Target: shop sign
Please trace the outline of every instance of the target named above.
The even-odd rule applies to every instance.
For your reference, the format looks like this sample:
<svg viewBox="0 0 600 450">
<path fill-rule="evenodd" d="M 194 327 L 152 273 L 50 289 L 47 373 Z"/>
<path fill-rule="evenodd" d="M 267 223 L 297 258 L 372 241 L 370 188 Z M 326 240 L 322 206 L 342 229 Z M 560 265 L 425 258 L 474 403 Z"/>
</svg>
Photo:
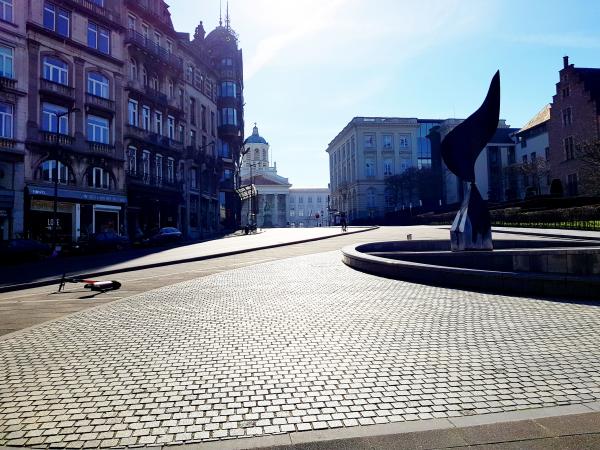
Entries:
<svg viewBox="0 0 600 450">
<path fill-rule="evenodd" d="M 4 218 L 8 217 L 8 210 L 4 209 L 0 209 L 0 218 Z"/>
<path fill-rule="evenodd" d="M 88 192 L 62 188 L 58 188 L 58 197 L 73 199 L 92 202 L 126 203 L 128 199 L 124 196 L 105 193 Z M 54 187 L 49 187 L 31 186 L 28 187 L 30 195 L 37 195 L 53 197 L 54 195 Z"/>
</svg>

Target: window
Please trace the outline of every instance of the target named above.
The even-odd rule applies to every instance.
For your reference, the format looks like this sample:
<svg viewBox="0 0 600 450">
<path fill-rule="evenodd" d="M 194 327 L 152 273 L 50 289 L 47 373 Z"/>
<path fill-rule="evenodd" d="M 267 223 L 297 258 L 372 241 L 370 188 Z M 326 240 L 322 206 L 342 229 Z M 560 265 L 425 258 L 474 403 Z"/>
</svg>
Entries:
<svg viewBox="0 0 600 450">
<path fill-rule="evenodd" d="M 43 60 L 43 78 L 47 80 L 65 85 L 69 85 L 68 78 L 68 65 L 63 61 L 59 59 L 52 57 L 45 57 Z"/>
<path fill-rule="evenodd" d="M 163 122 L 163 117 L 162 113 L 157 111 L 156 113 L 155 111 L 155 129 L 157 134 L 161 135 L 163 134 L 163 130 L 162 126 Z"/>
<path fill-rule="evenodd" d="M 8 22 L 12 22 L 13 20 L 13 0 L 0 0 L 0 20 L 3 20 Z"/>
<path fill-rule="evenodd" d="M 570 96 L 570 92 L 569 85 L 562 90 L 563 99 Z"/>
<path fill-rule="evenodd" d="M 392 135 L 383 135 L 383 148 L 386 149 L 392 149 L 393 147 L 392 139 Z"/>
<path fill-rule="evenodd" d="M 172 140 L 175 140 L 175 118 L 172 116 L 168 116 L 168 138 Z"/>
<path fill-rule="evenodd" d="M 565 109 L 562 112 L 563 125 L 566 126 L 571 125 L 572 123 L 572 111 L 570 107 Z"/>
<path fill-rule="evenodd" d="M 196 132 L 195 130 L 190 130 L 190 146 L 195 147 L 197 143 L 197 139 Z"/>
<path fill-rule="evenodd" d="M 237 124 L 237 110 L 234 108 L 224 108 L 220 111 L 221 113 L 221 125 L 232 125 L 236 126 Z"/>
<path fill-rule="evenodd" d="M 364 147 L 367 148 L 374 148 L 375 146 L 375 135 L 373 134 L 365 134 L 364 137 Z"/>
<path fill-rule="evenodd" d="M 151 112 L 149 107 L 144 105 L 142 108 L 142 128 L 148 131 L 150 131 L 150 118 Z"/>
<path fill-rule="evenodd" d="M 179 124 L 179 140 L 182 144 L 183 143 L 185 142 L 185 127 L 183 124 Z"/>
<path fill-rule="evenodd" d="M 223 58 L 221 62 L 223 66 L 233 66 L 233 60 L 230 58 Z"/>
<path fill-rule="evenodd" d="M 152 77 L 150 80 L 150 87 L 155 91 L 159 92 L 160 90 L 160 83 L 157 77 Z"/>
<path fill-rule="evenodd" d="M 222 97 L 236 97 L 237 89 L 236 83 L 235 82 L 225 81 L 227 82 L 222 82 L 220 86 L 220 91 L 219 95 Z"/>
<path fill-rule="evenodd" d="M 304 211 L 303 209 L 299 209 L 298 211 L 298 215 L 299 217 L 303 217 L 304 215 Z"/>
<path fill-rule="evenodd" d="M 107 144 L 109 143 L 109 120 L 105 118 L 89 115 L 87 122 L 87 137 L 89 141 L 102 143 Z"/>
<path fill-rule="evenodd" d="M 295 202 L 295 198 L 294 196 L 290 196 L 290 204 L 294 204 Z"/>
<path fill-rule="evenodd" d="M 365 176 L 370 177 L 376 176 L 375 175 L 375 164 L 373 159 L 366 159 L 365 164 Z"/>
<path fill-rule="evenodd" d="M 170 183 L 174 183 L 174 158 L 169 157 L 167 160 L 167 182 Z"/>
<path fill-rule="evenodd" d="M 138 105 L 137 101 L 130 99 L 128 103 L 128 124 L 136 127 L 139 125 L 138 118 Z"/>
<path fill-rule="evenodd" d="M 142 70 L 142 80 L 144 87 L 147 86 L 148 86 L 148 76 L 146 68 L 144 67 Z"/>
<path fill-rule="evenodd" d="M 62 9 L 51 3 L 46 2 L 44 6 L 43 23 L 44 27 L 53 31 L 63 36 L 68 37 L 70 36 L 70 15 L 69 11 Z"/>
<path fill-rule="evenodd" d="M 369 208 L 373 208 L 375 207 L 376 199 L 376 193 L 374 189 L 372 188 L 370 188 L 367 192 L 367 205 Z"/>
<path fill-rule="evenodd" d="M 160 46 L 161 40 L 162 35 L 158 32 L 155 31 L 154 36 L 154 40 L 157 46 Z"/>
<path fill-rule="evenodd" d="M 203 131 L 207 131 L 207 111 L 206 106 L 202 105 L 201 106 L 201 117 L 202 129 Z"/>
<path fill-rule="evenodd" d="M 105 98 L 109 98 L 109 82 L 107 78 L 101 74 L 94 72 L 90 72 L 88 75 L 88 93 L 100 97 Z"/>
<path fill-rule="evenodd" d="M 191 186 L 192 188 L 196 188 L 198 187 L 197 176 L 197 169 L 195 168 L 191 168 L 190 171 L 190 180 Z"/>
<path fill-rule="evenodd" d="M 135 30 L 136 28 L 136 17 L 132 15 L 128 15 L 128 28 L 131 30 Z"/>
<path fill-rule="evenodd" d="M 130 146 L 128 149 L 127 153 L 128 169 L 131 174 L 136 174 L 137 172 L 137 151 L 135 147 Z"/>
<path fill-rule="evenodd" d="M 138 78 L 138 74 L 137 63 L 135 59 L 131 58 L 130 61 L 130 76 L 131 80 L 137 80 Z"/>
<path fill-rule="evenodd" d="M 173 45 L 172 41 L 168 40 L 166 42 L 166 47 L 167 51 L 169 54 L 173 52 Z"/>
<path fill-rule="evenodd" d="M 40 167 L 41 173 L 41 180 L 49 182 L 54 182 L 58 177 L 58 183 L 63 184 L 67 184 L 70 180 L 69 174 L 70 175 L 68 167 L 59 161 L 53 160 L 47 160 L 42 163 Z"/>
<path fill-rule="evenodd" d="M 220 157 L 230 159 L 231 157 L 231 148 L 228 142 L 219 141 L 221 142 L 220 147 Z"/>
<path fill-rule="evenodd" d="M 289 217 L 295 217 L 295 211 L 294 209 L 290 209 L 289 215 L 291 216 Z"/>
<path fill-rule="evenodd" d="M 573 196 L 577 195 L 578 193 L 578 178 L 576 173 L 572 173 L 574 174 L 569 174 L 567 178 L 567 189 L 568 195 Z"/>
<path fill-rule="evenodd" d="M 12 79 L 14 75 L 14 59 L 13 55 L 14 51 L 13 48 L 2 45 L 0 45 L 0 76 L 3 77 Z"/>
<path fill-rule="evenodd" d="M 6 103 L 0 102 L 0 137 L 4 138 L 13 139 L 13 105 Z"/>
<path fill-rule="evenodd" d="M 149 180 L 150 172 L 150 152 L 147 150 L 143 150 L 142 159 L 142 173 L 143 177 L 146 182 Z"/>
<path fill-rule="evenodd" d="M 385 159 L 383 165 L 384 176 L 389 176 L 393 175 L 393 161 L 390 159 Z"/>
<path fill-rule="evenodd" d="M 313 199 L 312 197 L 308 197 L 307 199 L 307 203 L 311 204 L 313 203 Z"/>
<path fill-rule="evenodd" d="M 409 140 L 408 136 L 400 136 L 399 141 L 399 146 L 402 148 L 407 148 L 408 146 Z"/>
<path fill-rule="evenodd" d="M 179 104 L 182 109 L 184 108 L 184 90 L 180 88 L 179 91 Z"/>
<path fill-rule="evenodd" d="M 192 125 L 196 125 L 196 102 L 194 98 L 190 98 L 190 122 Z"/>
<path fill-rule="evenodd" d="M 68 134 L 69 123 L 68 118 L 67 109 L 60 106 L 48 103 L 43 103 L 42 108 L 42 129 L 45 131 L 54 132 L 58 132 L 62 134 Z"/>
<path fill-rule="evenodd" d="M 148 25 L 144 24 L 142 24 L 142 33 L 145 39 L 147 40 L 149 36 L 149 29 Z"/>
<path fill-rule="evenodd" d="M 575 158 L 573 137 L 571 136 L 564 139 L 564 143 L 565 159 L 567 160 L 571 160 Z"/>
<path fill-rule="evenodd" d="M 157 154 L 155 158 L 156 178 L 158 184 L 162 183 L 163 165 L 163 156 L 159 154 Z"/>
<path fill-rule="evenodd" d="M 88 177 L 88 185 L 95 188 L 102 189 L 109 189 L 110 185 L 110 176 L 108 171 L 102 168 L 98 167 L 93 167 Z"/>
<path fill-rule="evenodd" d="M 304 198 L 303 197 L 299 197 L 298 199 L 298 203 L 301 204 L 305 203 L 304 202 Z"/>
<path fill-rule="evenodd" d="M 188 63 L 187 74 L 187 81 L 191 83 L 195 82 L 194 81 L 195 75 L 195 70 L 193 65 L 189 64 Z"/>
<path fill-rule="evenodd" d="M 174 89 L 174 85 L 173 81 L 169 79 L 168 82 L 168 92 L 169 98 L 174 98 L 174 94 L 175 90 Z"/>
<path fill-rule="evenodd" d="M 323 197 L 319 196 L 317 198 L 317 203 L 322 203 L 322 198 Z"/>
<path fill-rule="evenodd" d="M 96 24 L 92 22 L 88 22 L 88 46 L 106 54 L 110 54 L 110 31 L 107 29 Z"/>
<path fill-rule="evenodd" d="M 211 111 L 211 135 L 214 136 L 215 136 L 215 115 L 214 111 Z"/>
<path fill-rule="evenodd" d="M 387 208 L 391 208 L 395 206 L 394 201 L 394 194 L 392 189 L 388 188 L 386 188 L 384 193 L 384 197 L 385 205 Z"/>
</svg>

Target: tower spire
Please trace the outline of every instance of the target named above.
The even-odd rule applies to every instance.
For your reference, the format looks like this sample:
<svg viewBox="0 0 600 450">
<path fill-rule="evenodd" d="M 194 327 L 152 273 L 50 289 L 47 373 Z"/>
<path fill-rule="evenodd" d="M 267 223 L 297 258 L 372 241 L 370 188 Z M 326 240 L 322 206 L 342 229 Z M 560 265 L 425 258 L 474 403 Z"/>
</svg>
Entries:
<svg viewBox="0 0 600 450">
<path fill-rule="evenodd" d="M 220 0 L 219 3 L 219 26 L 222 26 L 222 0 Z"/>
<path fill-rule="evenodd" d="M 226 5 L 226 28 L 229 29 L 230 27 L 229 7 L 229 1 L 227 0 Z"/>
</svg>

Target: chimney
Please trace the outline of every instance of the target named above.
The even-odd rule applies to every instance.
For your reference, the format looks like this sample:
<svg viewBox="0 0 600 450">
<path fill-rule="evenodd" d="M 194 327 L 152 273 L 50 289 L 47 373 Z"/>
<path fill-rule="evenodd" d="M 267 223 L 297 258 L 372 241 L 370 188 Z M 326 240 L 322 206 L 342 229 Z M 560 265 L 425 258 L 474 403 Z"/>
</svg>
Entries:
<svg viewBox="0 0 600 450">
<path fill-rule="evenodd" d="M 564 56 L 563 59 L 563 68 L 565 68 L 566 69 L 569 65 L 569 58 L 568 56 Z"/>
</svg>

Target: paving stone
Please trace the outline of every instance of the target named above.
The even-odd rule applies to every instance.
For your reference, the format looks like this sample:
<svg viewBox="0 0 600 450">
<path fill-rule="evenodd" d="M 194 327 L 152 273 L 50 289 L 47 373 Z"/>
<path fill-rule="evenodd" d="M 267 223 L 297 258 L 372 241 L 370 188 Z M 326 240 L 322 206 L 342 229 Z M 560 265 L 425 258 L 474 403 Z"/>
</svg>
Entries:
<svg viewBox="0 0 600 450">
<path fill-rule="evenodd" d="M 600 350 L 594 338 L 600 333 L 600 309 L 591 305 L 476 293 L 400 282 L 356 272 L 341 263 L 338 251 L 252 266 L 167 287 L 85 311 L 0 339 L 0 379 L 7 380 L 0 387 L 0 444 L 68 447 L 158 445 L 407 421 L 600 401 Z"/>
</svg>

